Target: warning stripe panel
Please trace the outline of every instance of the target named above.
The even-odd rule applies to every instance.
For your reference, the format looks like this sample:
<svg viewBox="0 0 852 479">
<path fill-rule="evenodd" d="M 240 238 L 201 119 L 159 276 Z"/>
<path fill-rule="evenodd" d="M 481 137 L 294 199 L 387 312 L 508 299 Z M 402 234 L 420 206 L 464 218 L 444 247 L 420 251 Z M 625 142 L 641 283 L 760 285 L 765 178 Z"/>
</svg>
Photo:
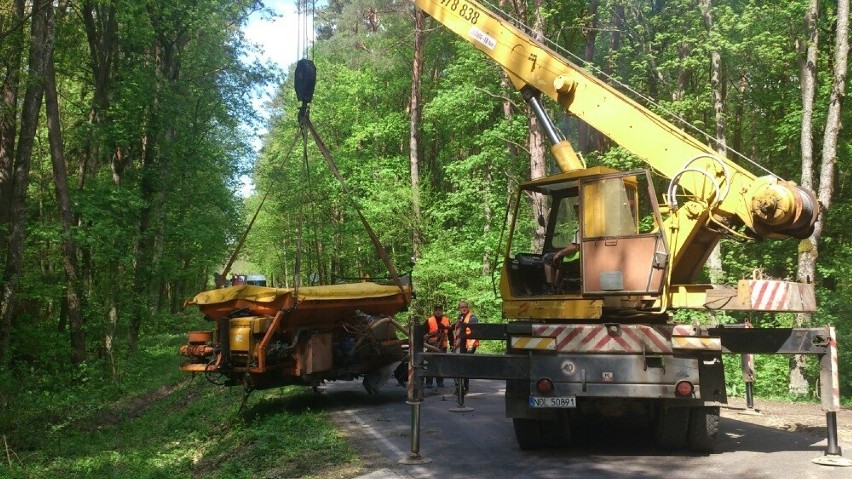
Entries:
<svg viewBox="0 0 852 479">
<path fill-rule="evenodd" d="M 790 282 L 767 280 L 750 280 L 751 292 L 751 305 L 754 309 L 771 311 L 784 309 L 789 301 L 790 287 Z"/>
<path fill-rule="evenodd" d="M 672 331 L 672 336 L 693 336 L 697 335 L 697 331 L 695 326 L 691 325 L 675 325 Z"/>
<path fill-rule="evenodd" d="M 671 353 L 670 328 L 663 326 L 658 327 L 642 325 L 625 325 L 611 330 L 605 325 L 563 325 L 543 324 L 532 326 L 532 334 L 536 337 L 549 337 L 555 339 L 555 350 L 561 352 L 644 353 Z"/>
<path fill-rule="evenodd" d="M 555 339 L 549 337 L 545 338 L 533 337 L 511 337 L 511 347 L 515 349 L 546 350 L 555 350 Z"/>
<path fill-rule="evenodd" d="M 734 306 L 725 309 L 768 311 L 813 312 L 817 310 L 816 306 L 815 289 L 813 283 L 802 283 L 778 280 L 755 279 L 749 280 L 739 280 L 737 287 L 737 300 L 730 303 Z"/>
<path fill-rule="evenodd" d="M 721 351 L 721 338 L 703 337 L 684 337 L 672 336 L 672 342 L 674 349 L 696 350 L 715 351 Z"/>
</svg>

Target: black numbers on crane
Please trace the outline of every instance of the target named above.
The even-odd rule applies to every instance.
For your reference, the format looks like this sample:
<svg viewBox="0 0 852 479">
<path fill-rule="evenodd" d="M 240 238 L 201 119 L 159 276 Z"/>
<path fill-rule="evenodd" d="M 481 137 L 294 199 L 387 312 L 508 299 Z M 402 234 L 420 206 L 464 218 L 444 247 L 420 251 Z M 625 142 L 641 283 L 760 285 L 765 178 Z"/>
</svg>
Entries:
<svg viewBox="0 0 852 479">
<path fill-rule="evenodd" d="M 452 11 L 454 12 L 458 11 L 460 17 L 475 25 L 479 21 L 480 14 L 475 7 L 469 5 L 465 2 L 460 0 L 441 0 L 441 5 L 448 7 Z M 459 4 L 462 7 L 459 9 Z"/>
</svg>

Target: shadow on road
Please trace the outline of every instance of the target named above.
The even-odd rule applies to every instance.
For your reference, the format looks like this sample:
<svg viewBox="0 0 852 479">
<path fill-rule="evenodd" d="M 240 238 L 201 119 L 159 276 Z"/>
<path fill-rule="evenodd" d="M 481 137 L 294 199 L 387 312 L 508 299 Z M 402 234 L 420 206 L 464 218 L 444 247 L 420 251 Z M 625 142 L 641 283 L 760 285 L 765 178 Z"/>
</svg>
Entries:
<svg viewBox="0 0 852 479">
<path fill-rule="evenodd" d="M 291 386 L 287 389 L 282 389 L 280 397 L 267 397 L 260 399 L 254 399 L 250 396 L 246 406 L 241 413 L 244 418 L 254 420 L 285 411 L 296 413 L 302 412 L 309 409 L 313 411 L 334 411 L 354 407 L 363 407 L 380 406 L 396 403 L 404 404 L 406 397 L 406 392 L 405 388 L 389 384 L 380 390 L 378 394 L 372 395 L 362 388 L 359 381 L 342 381 L 360 387 L 337 388 L 333 390 L 326 386 L 320 386 L 317 393 L 307 386 Z M 329 384 L 337 384 L 337 381 Z"/>
</svg>

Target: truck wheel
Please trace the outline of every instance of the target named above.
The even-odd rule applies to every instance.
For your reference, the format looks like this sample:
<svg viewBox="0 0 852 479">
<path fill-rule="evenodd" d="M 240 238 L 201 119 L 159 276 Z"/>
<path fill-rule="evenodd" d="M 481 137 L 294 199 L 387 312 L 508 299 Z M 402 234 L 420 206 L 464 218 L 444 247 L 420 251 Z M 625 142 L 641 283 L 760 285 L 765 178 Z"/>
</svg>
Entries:
<svg viewBox="0 0 852 479">
<path fill-rule="evenodd" d="M 542 421 L 536 419 L 518 418 L 513 418 L 513 423 L 516 439 L 521 450 L 536 450 L 543 448 L 542 431 Z"/>
<path fill-rule="evenodd" d="M 720 407 L 692 407 L 690 411 L 689 428 L 687 437 L 690 450 L 695 452 L 706 453 L 712 452 L 719 427 Z"/>
<path fill-rule="evenodd" d="M 690 420 L 690 408 L 682 407 L 673 407 L 671 408 L 661 407 L 658 412 L 656 425 L 655 438 L 659 448 L 665 450 L 677 450 L 686 447 L 687 432 Z"/>
</svg>

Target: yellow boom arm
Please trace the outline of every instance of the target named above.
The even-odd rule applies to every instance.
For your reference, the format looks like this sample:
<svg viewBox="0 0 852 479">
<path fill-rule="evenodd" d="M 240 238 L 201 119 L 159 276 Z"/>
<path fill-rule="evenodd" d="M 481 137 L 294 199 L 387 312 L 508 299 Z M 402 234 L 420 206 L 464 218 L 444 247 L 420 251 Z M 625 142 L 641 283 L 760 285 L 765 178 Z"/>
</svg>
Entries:
<svg viewBox="0 0 852 479">
<path fill-rule="evenodd" d="M 739 225 L 747 226 L 747 235 L 757 238 L 809 237 L 819 212 L 819 206 L 813 193 L 800 187 L 772 176 L 757 177 L 675 126 L 545 46 L 473 0 L 416 0 L 417 6 L 490 57 L 504 68 L 516 88 L 522 91 L 532 89 L 550 97 L 571 113 L 637 156 L 662 175 L 673 180 L 668 194 L 672 211 L 666 225 L 672 256 L 671 278 L 674 283 L 687 282 L 693 278 L 723 233 Z M 563 141 L 553 146 L 552 151 L 561 169 L 568 171 L 582 167 L 567 142 Z M 687 194 L 690 201 L 681 205 L 673 201 L 678 188 Z"/>
</svg>

